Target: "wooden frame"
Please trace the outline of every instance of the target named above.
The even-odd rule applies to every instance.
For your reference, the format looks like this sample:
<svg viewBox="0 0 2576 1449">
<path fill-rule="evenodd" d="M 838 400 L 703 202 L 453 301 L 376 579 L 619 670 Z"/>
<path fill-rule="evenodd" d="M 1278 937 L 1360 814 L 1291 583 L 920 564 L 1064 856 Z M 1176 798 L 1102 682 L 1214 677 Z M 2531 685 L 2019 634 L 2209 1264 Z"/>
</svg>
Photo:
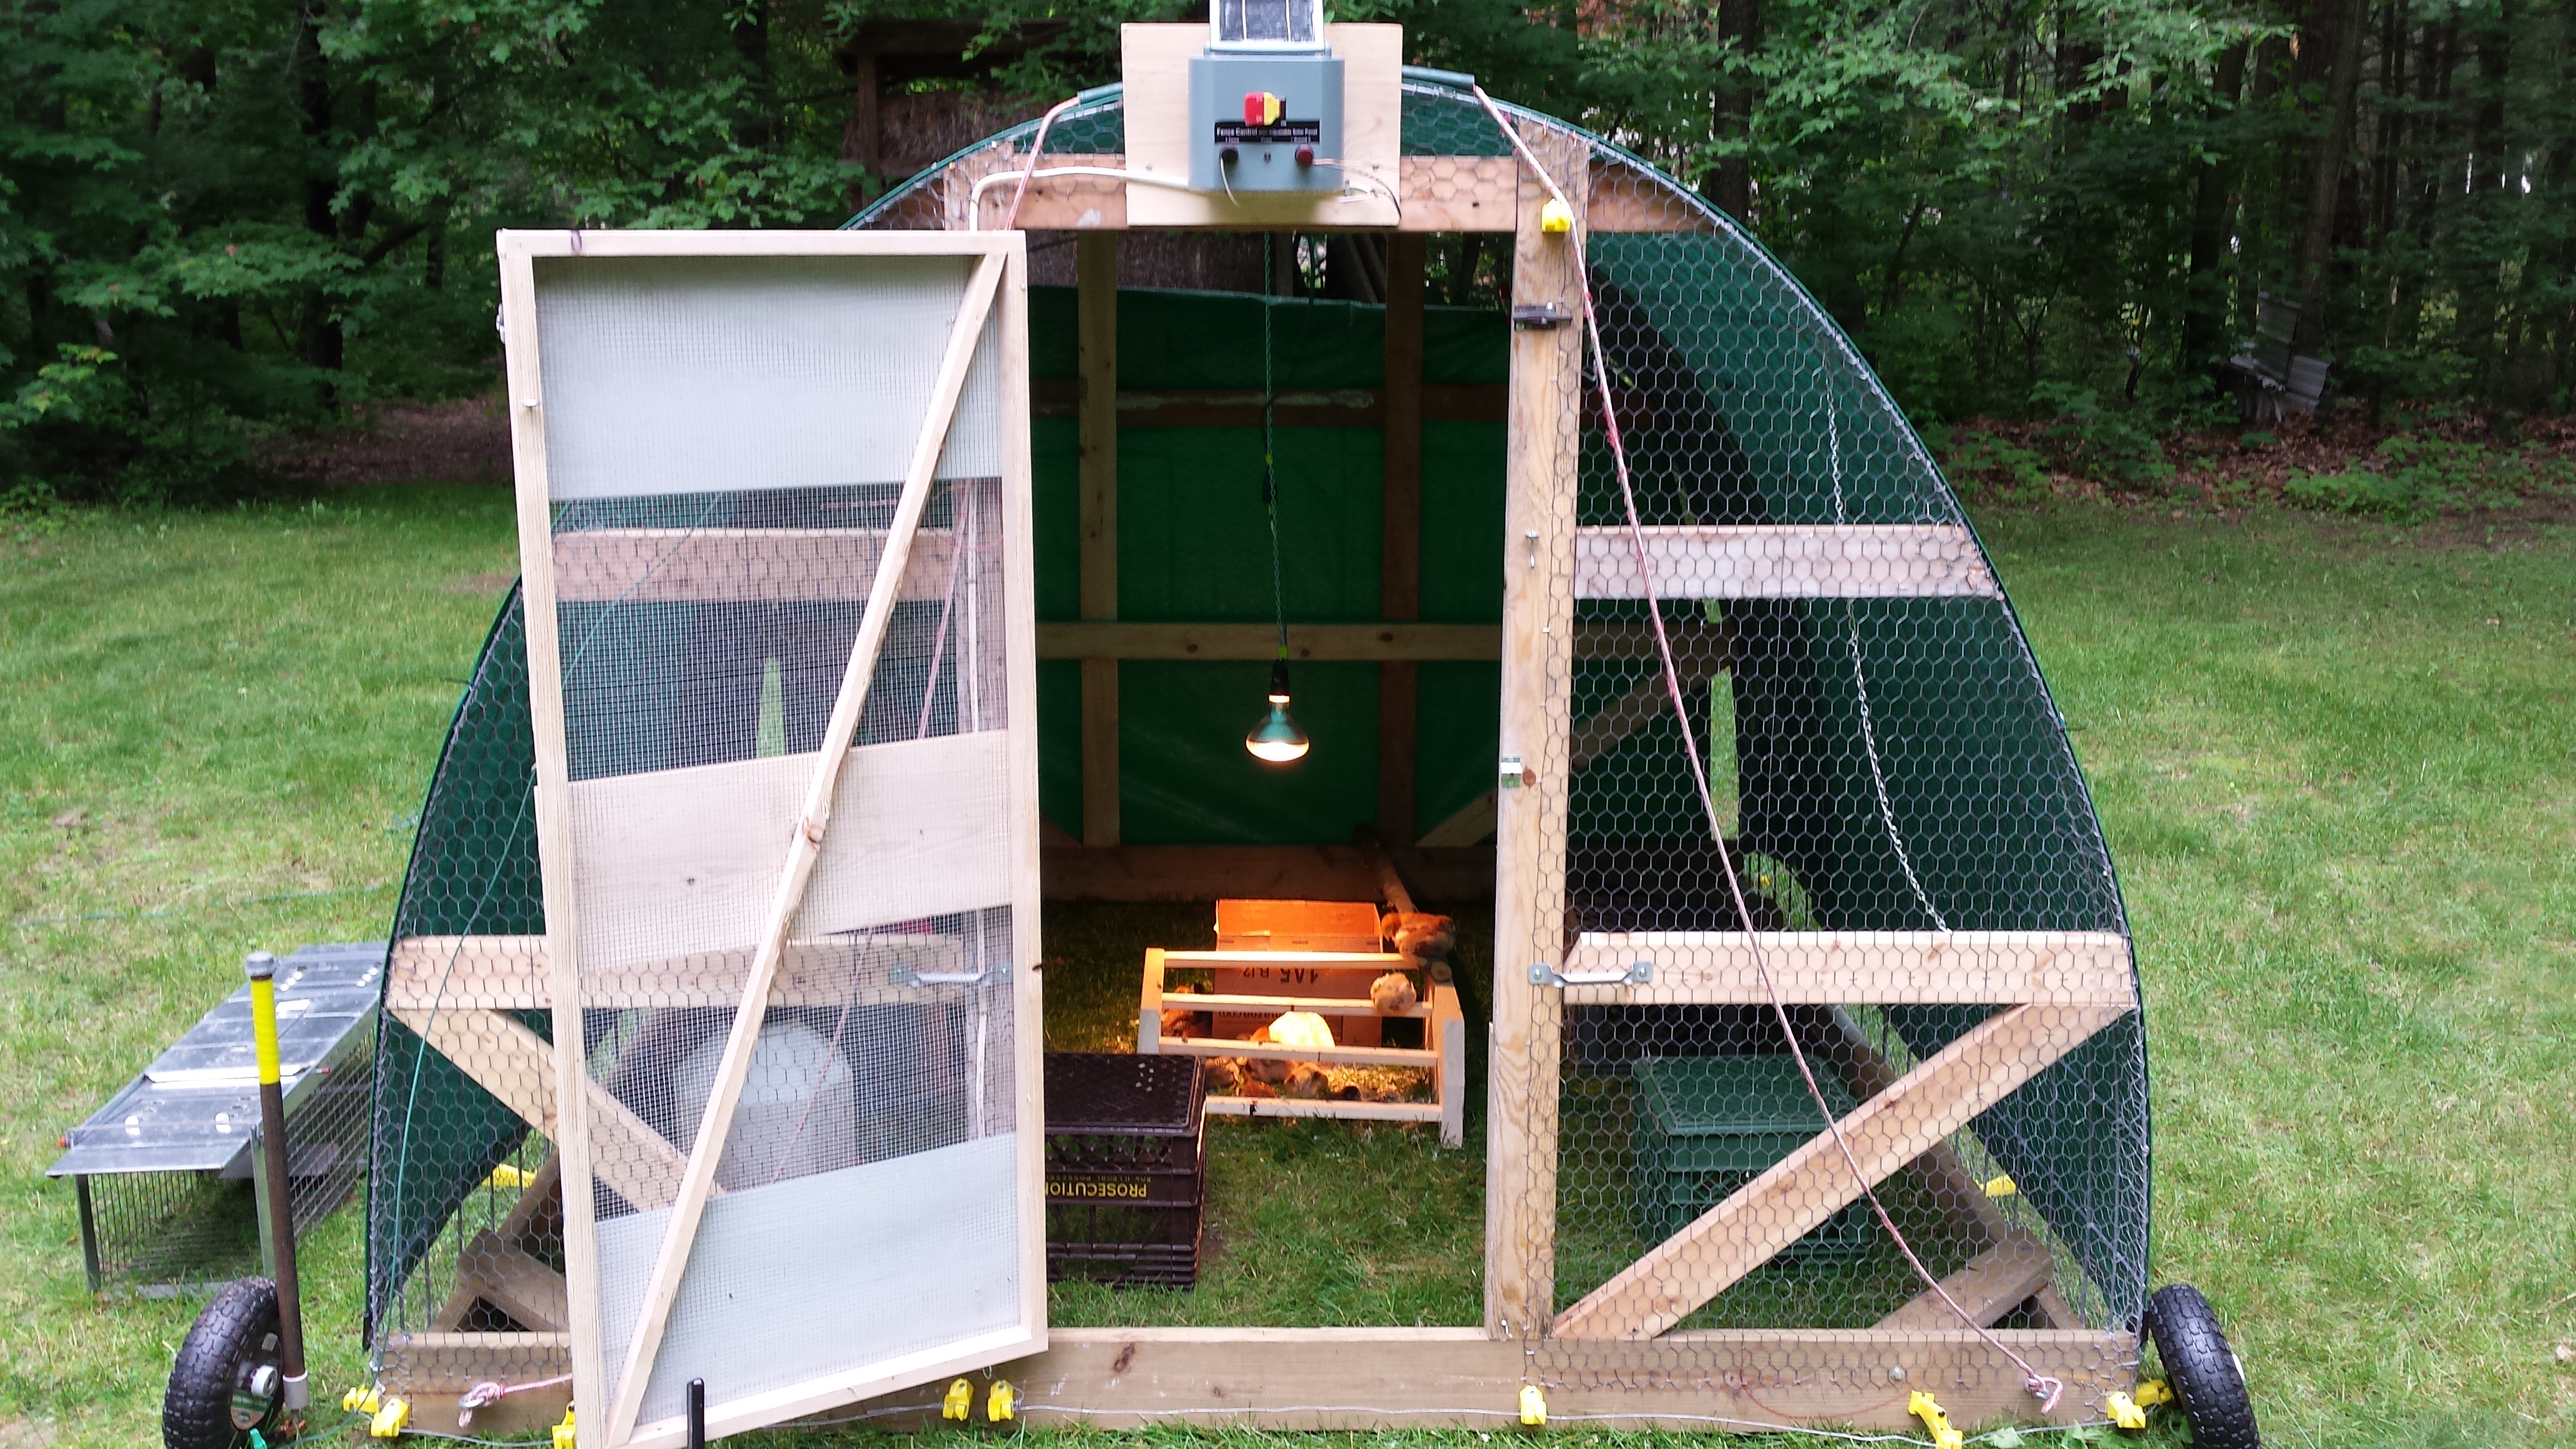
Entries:
<svg viewBox="0 0 2576 1449">
<path fill-rule="evenodd" d="M 647 814 L 688 806 L 655 802 L 703 770 L 574 785 L 568 773 L 557 629 L 558 598 L 616 597 L 639 581 L 633 557 L 644 540 L 615 536 L 575 547 L 560 575 L 552 528 L 535 268 L 538 259 L 583 257 L 955 257 L 966 265 L 965 299 L 953 321 L 889 528 L 818 540 L 834 566 L 763 585 L 781 597 L 847 597 L 847 584 L 829 575 L 864 563 L 873 582 L 824 741 L 850 742 L 894 606 L 947 551 L 941 538 L 915 557 L 919 523 L 969 370 L 990 329 L 1000 387 L 1003 569 L 1011 599 L 1025 601 L 1030 573 L 1029 465 L 1026 397 L 1025 244 L 1018 234 L 502 232 L 499 239 L 537 761 L 537 818 L 549 932 L 540 956 L 518 953 L 514 966 L 543 961 L 557 1040 L 583 1040 L 580 922 L 616 912 L 571 865 L 581 851 L 574 796 L 609 788 Z M 693 941 L 648 942 L 628 965 L 643 979 L 676 961 L 686 979 L 734 985 L 732 1028 L 690 1151 L 683 1154 L 594 1083 L 578 1054 L 558 1053 L 500 1010 L 406 1001 L 395 1015 L 557 1142 L 566 1246 L 565 1333 L 576 1383 L 592 1386 L 578 1430 L 583 1449 L 678 1443 L 680 1422 L 637 1423 L 656 1350 L 703 1212 L 774 986 L 797 991 L 788 927 L 804 904 L 851 761 L 889 747 L 853 751 L 842 744 L 808 755 L 713 767 L 708 787 L 740 797 L 751 773 L 806 772 L 801 804 L 750 959 L 685 966 Z M 710 1406 L 717 1433 L 747 1429 L 1044 1345 L 1041 1131 L 1021 1131 L 1015 1140 L 1017 1327 Z M 1017 1121 L 1038 1123 L 1037 844 L 1034 720 L 1017 707 L 993 741 L 958 736 L 938 743 L 973 753 L 968 777 L 1006 780 L 996 813 L 963 821 L 972 835 L 1013 842 L 1011 865 L 978 888 L 1015 912 L 1014 1046 Z M 668 1205 L 667 1223 L 613 1397 L 596 1396 L 605 1380 L 594 1181 L 639 1204 Z M 690 540 L 658 597 L 704 597 L 704 572 L 751 542 L 722 532 Z M 1001 655 L 1009 693 L 1034 699 L 1035 629 L 1021 601 L 1003 617 Z M 908 761 L 874 778 L 863 768 L 850 777 L 876 808 L 920 763 Z M 473 954 L 487 968 L 508 957 L 487 949 Z M 896 854 L 937 872 L 918 851 Z M 529 972 L 513 988 L 531 997 Z"/>
<path fill-rule="evenodd" d="M 2053 1288 L 2051 1249 L 1988 1203 L 1945 1135 L 2138 1004 L 2126 939 L 2085 933 L 1767 933 L 1756 943 L 1737 933 L 1561 935 L 1567 780 L 1582 762 L 1617 743 L 1619 710 L 1567 721 L 1573 660 L 1637 644 L 1572 625 L 1574 599 L 1634 597 L 1641 581 L 1620 531 L 1576 528 L 1572 506 L 1581 351 L 1573 328 L 1515 330 L 1500 627 L 1417 624 L 1401 557 L 1387 556 L 1382 622 L 1292 627 L 1295 657 L 1376 662 L 1390 671 L 1427 659 L 1500 658 L 1505 673 L 1501 752 L 1514 766 L 1494 791 L 1395 856 L 1407 870 L 1485 872 L 1498 889 L 1495 1013 L 1490 1048 L 1485 1323 L 1421 1329 L 1128 1328 L 1059 1331 L 1039 1353 L 997 1345 L 977 1361 L 1025 1386 L 1024 1419 L 1121 1428 L 1175 1419 L 1288 1429 L 1483 1427 L 1514 1422 L 1521 1385 L 1543 1386 L 1553 1419 L 1681 1428 L 1905 1427 L 1911 1390 L 1931 1386 L 1962 1424 L 2037 1416 L 2015 1373 L 1927 1292 L 1868 1330 L 1695 1333 L 1669 1325 L 1858 1192 L 1829 1134 L 1815 1139 L 1564 1312 L 1553 1309 L 1556 1050 L 1564 1005 L 1796 1004 L 1829 1008 L 1831 1058 L 1861 1104 L 1838 1126 L 1870 1177 L 1918 1173 L 1988 1247 L 1942 1285 L 1983 1325 L 2030 1301 L 2057 1327 L 1996 1332 L 2069 1389 L 2053 1419 L 2094 1417 L 2104 1393 L 2134 1384 L 2137 1344 L 2127 1333 L 2084 1328 Z M 1070 399 L 1084 430 L 1082 621 L 1041 626 L 1012 659 L 1084 659 L 1086 838 L 1048 846 L 1046 870 L 1132 885 L 1136 898 L 1199 898 L 1268 874 L 1271 895 L 1338 895 L 1286 880 L 1364 879 L 1378 866 L 1355 847 L 1253 848 L 1179 854 L 1115 846 L 1117 660 L 1267 658 L 1272 644 L 1259 625 L 1118 622 L 1115 583 L 1115 435 L 1125 426 L 1222 425 L 1245 405 L 1238 396 L 1119 397 L 1114 360 L 1115 232 L 1135 223 L 1329 229 L 1336 221 L 1192 212 L 1179 224 L 1116 177 L 1067 174 L 1033 182 L 1020 218 L 1028 228 L 1081 230 L 1083 377 Z M 551 1171 L 648 1193 L 680 1190 L 672 1160 L 617 1132 L 614 1102 L 503 1012 L 552 1008 L 560 1026 L 579 1020 L 576 893 L 558 865 L 569 833 L 551 628 L 553 602 L 615 587 L 625 575 L 612 546 L 584 570 L 527 570 L 549 936 L 398 942 L 388 976 L 388 1007 L 563 1145 Z M 1535 124 L 1526 138 L 1574 201 L 1576 232 L 1553 238 L 1536 225 L 1543 190 L 1514 157 L 1398 157 L 1396 233 L 1471 230 L 1515 235 L 1515 302 L 1573 304 L 1571 251 L 1590 232 L 1716 229 L 1568 131 Z M 1660 529 L 1649 544 L 1657 593 L 1685 598 L 2001 596 L 1964 529 L 1797 527 Z M 431 1414 L 503 1360 L 524 1373 L 531 1353 L 598 1382 L 597 1322 L 573 1293 L 566 1331 L 492 1336 L 448 1329 L 390 1338 L 385 1363 L 420 1375 L 415 1405 Z M 633 968 L 708 1005 L 814 999 L 802 945 L 779 932 L 761 954 L 680 952 Z M 1304 424 L 1388 427 L 1387 534 L 1403 543 L 1406 421 L 1494 402 L 1405 391 L 1400 328 L 1389 327 L 1389 386 L 1365 400 L 1303 400 Z M 2003 1009 L 1908 1072 L 1878 1057 L 1835 1001 L 1994 1004 Z M 972 188 L 1019 162 L 998 144 L 961 159 L 927 196 L 962 251 L 1002 205 Z M 1160 972 L 1215 954 L 1155 952 L 1147 965 L 1139 1049 L 1250 1056 L 1247 1043 L 1160 1038 Z M 496 1231 L 491 1261 L 457 1291 L 512 1296 L 541 1316 L 554 1301 Z M 744 234 L 745 253 L 911 248 L 912 234 Z M 1413 1012 L 1439 1024 L 1443 1127 L 1450 1130 L 1464 1026 L 1445 990 Z M 1207 994 L 1191 1006 L 1354 1011 L 1346 998 Z M 585 1193 L 569 1194 L 565 1233 L 574 1278 L 596 1267 Z M 513 407 L 522 477 L 543 478 L 542 416 Z M 936 1414 L 918 1392 L 870 1401 L 890 1425 Z M 526 268 L 504 265 L 505 317 L 531 315 Z M 1058 155 L 1049 168 L 1123 170 L 1132 157 Z M 542 488 L 522 502 L 522 540 L 546 536 Z M 530 396 L 535 354 L 512 348 L 512 398 Z M 870 1001 L 938 989 L 889 979 L 856 987 Z M 507 1411 L 548 1422 L 563 1402 L 540 1391 Z M 851 558 L 883 559 L 884 542 L 854 537 L 831 542 Z M 1015 739 L 1011 769 L 1034 778 L 1033 743 Z M 1330 1059 L 1393 1059 L 1405 1049 L 1353 1047 Z M 1035 900 L 1035 821 L 1021 876 Z M 1643 961 L 1648 980 L 1603 983 Z M 626 988 L 595 977 L 604 1005 Z M 1682 640 L 1696 668 L 1709 641 Z M 582 1444 L 606 1442 L 585 1415 Z"/>
<path fill-rule="evenodd" d="M 1236 966 L 1367 972 L 1372 976 L 1406 967 L 1405 958 L 1396 954 L 1293 951 L 1171 951 L 1149 947 L 1143 965 L 1136 1045 L 1137 1053 L 1269 1060 L 1326 1065 L 1384 1065 L 1419 1069 L 1429 1074 L 1435 1098 L 1429 1103 L 1384 1103 L 1210 1095 L 1206 1110 L 1215 1115 L 1336 1118 L 1349 1120 L 1437 1123 L 1444 1147 L 1463 1143 L 1466 1044 L 1463 1013 L 1454 986 L 1434 982 L 1423 1001 L 1403 1011 L 1381 1012 L 1364 997 L 1287 993 L 1216 993 L 1166 994 L 1166 973 L 1173 969 Z M 1413 1019 L 1425 1022 L 1426 1048 L 1347 1046 L 1304 1048 L 1258 1044 L 1219 1037 L 1164 1037 L 1160 1018 L 1167 1005 L 1208 1012 L 1238 1011 L 1268 1016 L 1295 1010 L 1338 1018 Z"/>
</svg>

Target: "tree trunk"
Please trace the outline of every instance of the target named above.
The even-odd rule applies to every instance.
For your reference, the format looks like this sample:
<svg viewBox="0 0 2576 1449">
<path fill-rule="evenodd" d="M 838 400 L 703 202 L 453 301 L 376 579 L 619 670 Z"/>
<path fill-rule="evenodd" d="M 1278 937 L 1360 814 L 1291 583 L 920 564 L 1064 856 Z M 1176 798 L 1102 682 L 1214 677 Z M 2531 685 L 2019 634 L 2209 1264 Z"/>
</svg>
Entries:
<svg viewBox="0 0 2576 1449">
<path fill-rule="evenodd" d="M 2232 193 L 2236 169 L 2232 159 L 2214 154 L 2203 164 L 2197 182 L 2185 310 L 2182 364 L 2186 373 L 2207 368 L 2220 387 L 2227 315 L 2225 276 L 2235 199 Z M 2248 51 L 2247 43 L 2241 41 L 2222 52 L 2217 62 L 2208 120 L 2234 112 L 2243 87 Z"/>
<path fill-rule="evenodd" d="M 298 81 L 301 131 L 306 140 L 304 199 L 304 220 L 309 231 L 335 246 L 339 239 L 339 223 L 331 208 L 338 182 L 336 165 L 332 164 L 333 102 L 327 65 L 320 40 L 325 0 L 305 0 L 299 12 L 294 57 Z M 302 358 L 309 367 L 336 374 L 345 362 L 345 336 L 330 297 L 317 285 L 306 288 L 299 325 Z M 336 388 L 327 378 L 318 385 L 318 400 L 326 410 L 337 407 Z"/>
<path fill-rule="evenodd" d="M 734 140 L 745 149 L 767 150 L 776 134 L 766 4 L 754 0 L 732 24 L 732 38 L 750 81 L 745 111 L 734 126 Z"/>
<path fill-rule="evenodd" d="M 1703 195 L 1739 222 L 1749 224 L 1752 192 L 1750 156 L 1739 153 L 1723 157 L 1702 180 Z M 1720 74 L 1715 87 L 1713 125 L 1718 140 L 1742 144 L 1749 142 L 1753 97 L 1751 80 L 1748 76 Z M 1758 44 L 1759 14 L 1758 0 L 1718 0 L 1718 38 L 1738 57 L 1749 58 Z"/>
<path fill-rule="evenodd" d="M 2328 271 L 2359 74 L 2360 43 L 2367 16 L 2363 0 L 2337 0 L 2331 6 L 2319 6 L 2318 15 L 2332 24 L 2331 34 L 2314 36 L 2316 41 L 2331 48 L 2320 106 L 2320 127 L 2311 162 L 2305 222 L 2297 259 L 2301 309 L 2293 345 L 2295 351 L 2315 354 L 2327 336 L 2324 316 Z"/>
</svg>

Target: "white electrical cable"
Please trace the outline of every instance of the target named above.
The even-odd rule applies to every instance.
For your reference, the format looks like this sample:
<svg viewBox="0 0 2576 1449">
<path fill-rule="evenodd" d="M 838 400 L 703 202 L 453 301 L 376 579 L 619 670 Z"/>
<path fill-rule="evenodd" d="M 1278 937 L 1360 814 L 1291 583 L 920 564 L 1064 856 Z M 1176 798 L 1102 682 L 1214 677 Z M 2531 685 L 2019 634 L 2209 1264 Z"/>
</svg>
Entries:
<svg viewBox="0 0 2576 1449">
<path fill-rule="evenodd" d="M 981 204 L 988 189 L 994 185 L 1059 177 L 1096 177 L 1196 194 L 1197 190 L 1185 179 L 1129 169 L 1084 165 L 1072 165 L 994 172 L 976 181 L 970 193 L 969 231 L 980 231 Z M 1365 198 L 1371 191 L 1386 198 L 1401 213 L 1401 198 L 1396 189 L 1374 173 L 1351 167 L 1345 162 L 1317 162 L 1344 166 L 1344 188 L 1334 199 L 1341 204 Z M 1016 222 L 1017 201 L 1007 221 Z M 1365 187 L 1352 184 L 1364 181 Z"/>
<path fill-rule="evenodd" d="M 1582 237 L 1569 235 L 1568 242 L 1588 340 L 1596 365 L 1605 435 L 1623 497 L 1632 544 L 1672 703 L 1684 738 L 1685 750 L 1748 946 L 1792 1056 L 1854 1180 L 1884 1229 L 1923 1282 L 1972 1332 L 2023 1370 L 2029 1391 L 2043 1399 L 2042 1412 L 2053 1412 L 2064 1390 L 2063 1380 L 2044 1374 L 1969 1314 L 1920 1260 L 1885 1208 L 1823 1095 L 1795 1031 L 1752 918 L 1716 809 L 1680 683 L 1675 657 L 1653 587 L 1653 574 L 1611 396 L 1610 367 L 1598 326 Z M 1491 119 L 1558 204 L 1572 214 L 1571 201 L 1481 87 L 1469 87 Z"/>
</svg>

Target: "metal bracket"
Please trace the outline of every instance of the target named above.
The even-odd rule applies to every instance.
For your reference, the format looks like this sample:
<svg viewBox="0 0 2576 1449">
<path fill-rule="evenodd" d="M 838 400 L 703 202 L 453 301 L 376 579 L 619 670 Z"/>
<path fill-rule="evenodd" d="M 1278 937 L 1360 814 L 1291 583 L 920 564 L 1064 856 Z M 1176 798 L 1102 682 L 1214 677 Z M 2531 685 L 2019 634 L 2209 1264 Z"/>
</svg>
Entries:
<svg viewBox="0 0 2576 1449">
<path fill-rule="evenodd" d="M 1572 310 L 1551 302 L 1537 304 L 1515 304 L 1511 312 L 1511 323 L 1516 328 L 1531 330 L 1548 330 L 1568 324 L 1574 319 Z"/>
<path fill-rule="evenodd" d="M 1640 960 L 1625 968 L 1565 975 L 1543 963 L 1534 963 L 1529 967 L 1528 980 L 1531 985 L 1560 987 L 1647 985 L 1651 983 L 1653 976 L 1652 961 Z"/>
</svg>

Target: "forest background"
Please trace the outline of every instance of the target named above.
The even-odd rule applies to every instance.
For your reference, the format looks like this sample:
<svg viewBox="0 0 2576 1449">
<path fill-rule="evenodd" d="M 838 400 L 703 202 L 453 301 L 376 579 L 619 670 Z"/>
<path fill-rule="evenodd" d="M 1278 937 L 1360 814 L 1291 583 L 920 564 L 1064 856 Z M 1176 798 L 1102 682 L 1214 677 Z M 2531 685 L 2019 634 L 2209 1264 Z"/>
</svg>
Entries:
<svg viewBox="0 0 2576 1449">
<path fill-rule="evenodd" d="M 2212 0 L 1332 0 L 1335 19 L 1402 22 L 1414 61 L 1476 73 L 1494 94 L 1575 120 L 1654 160 L 1746 223 L 1849 331 L 1970 490 L 2039 489 L 2071 469 L 2120 488 L 2272 486 L 2319 506 L 2395 517 L 2576 480 L 2576 0 L 2330 0 L 2248 5 Z M 5 0 L 0 53 L 0 512 L 79 500 L 192 501 L 256 487 L 280 440 L 361 429 L 383 404 L 477 397 L 495 377 L 493 229 L 501 226 L 834 226 L 889 185 L 882 107 L 943 101 L 986 131 L 1116 74 L 1118 24 L 1203 13 L 1157 0 Z M 2244 429 L 2225 359 L 2248 346 L 2263 296 L 2297 307 L 2295 349 L 2332 362 L 2324 422 L 2365 430 L 2357 466 L 2230 462 L 2277 439 Z M 964 62 L 888 82 L 868 38 L 944 19 Z M 1495 277 L 1434 278 L 1435 297 L 1468 300 Z"/>
</svg>

